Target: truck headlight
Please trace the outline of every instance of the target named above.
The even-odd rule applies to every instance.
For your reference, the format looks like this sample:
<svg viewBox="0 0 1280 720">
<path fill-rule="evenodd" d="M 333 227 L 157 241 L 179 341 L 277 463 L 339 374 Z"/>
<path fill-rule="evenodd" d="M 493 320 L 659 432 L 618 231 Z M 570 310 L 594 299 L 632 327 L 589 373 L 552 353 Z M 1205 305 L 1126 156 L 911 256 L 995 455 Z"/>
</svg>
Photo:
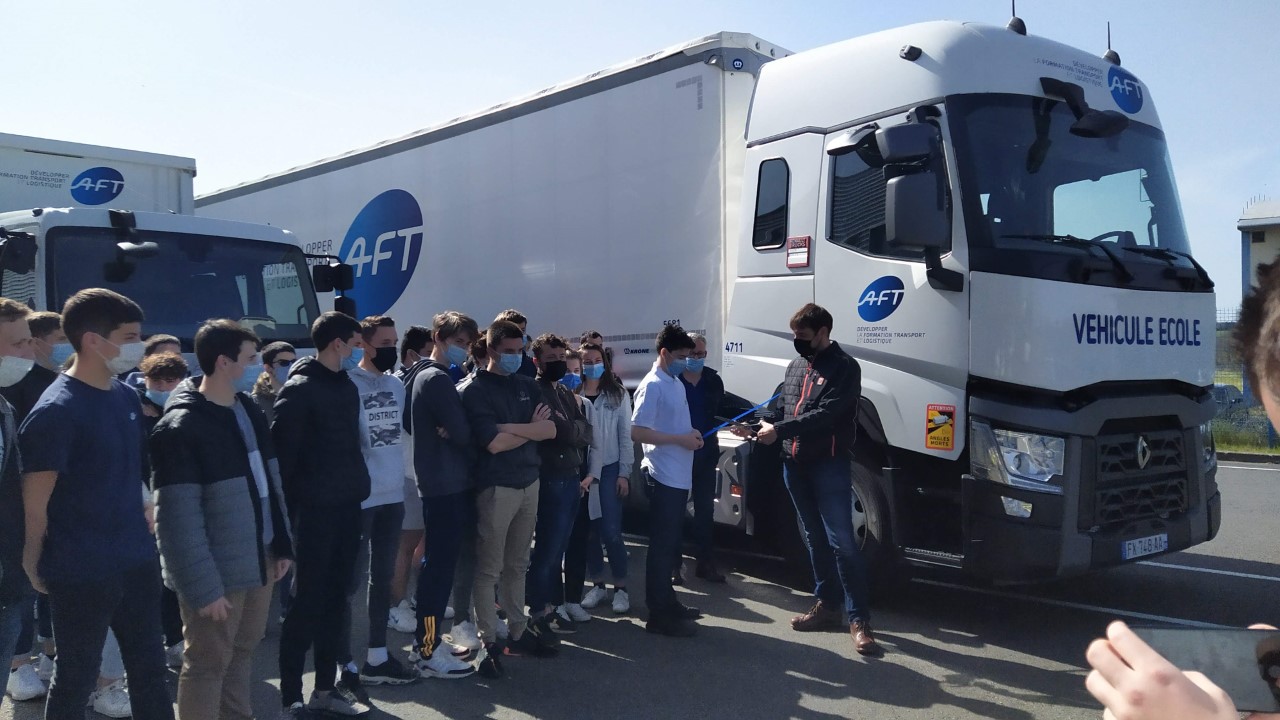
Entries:
<svg viewBox="0 0 1280 720">
<path fill-rule="evenodd" d="M 970 455 L 972 475 L 977 478 L 1034 491 L 1058 494 L 1062 493 L 1060 478 L 1063 473 L 1065 450 L 1065 439 L 1060 437 L 992 428 L 988 423 L 971 419 L 970 430 L 971 451 Z"/>
<path fill-rule="evenodd" d="M 1212 422 L 1210 421 L 1199 426 L 1201 436 L 1203 452 L 1202 464 L 1205 470 L 1209 470 L 1216 466 L 1216 443 L 1213 436 L 1212 429 Z"/>
</svg>

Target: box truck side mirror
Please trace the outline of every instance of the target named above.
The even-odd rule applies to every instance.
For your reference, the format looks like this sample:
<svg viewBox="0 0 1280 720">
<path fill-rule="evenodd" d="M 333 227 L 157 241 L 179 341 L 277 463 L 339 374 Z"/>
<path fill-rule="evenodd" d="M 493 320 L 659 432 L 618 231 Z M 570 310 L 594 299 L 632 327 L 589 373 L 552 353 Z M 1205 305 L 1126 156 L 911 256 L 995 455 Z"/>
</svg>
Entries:
<svg viewBox="0 0 1280 720">
<path fill-rule="evenodd" d="M 351 290 L 354 286 L 354 272 L 352 266 L 344 263 L 335 262 L 328 264 L 312 266 L 312 281 L 316 292 L 320 293 Z"/>
<path fill-rule="evenodd" d="M 34 236 L 28 233 L 13 233 L 0 230 L 0 269 L 5 270 L 18 274 L 26 274 L 34 271 L 36 259 L 37 245 Z"/>
<path fill-rule="evenodd" d="M 943 250 L 950 247 L 950 226 L 946 210 L 946 199 L 942 195 L 942 185 L 934 172 L 921 172 L 892 178 L 886 184 L 886 241 L 892 245 L 902 247 Z"/>
<path fill-rule="evenodd" d="M 937 155 L 940 144 L 940 132 L 935 125 L 928 123 L 909 123 L 876 130 L 875 137 L 880 156 L 886 164 L 913 163 L 926 161 Z"/>
</svg>

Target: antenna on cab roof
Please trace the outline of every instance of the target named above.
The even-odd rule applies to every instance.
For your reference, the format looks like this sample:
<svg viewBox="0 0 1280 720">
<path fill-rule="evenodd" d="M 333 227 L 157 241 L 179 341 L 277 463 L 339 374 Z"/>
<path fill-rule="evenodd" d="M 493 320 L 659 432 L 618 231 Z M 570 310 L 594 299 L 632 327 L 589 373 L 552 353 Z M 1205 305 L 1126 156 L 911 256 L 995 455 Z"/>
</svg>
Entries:
<svg viewBox="0 0 1280 720">
<path fill-rule="evenodd" d="M 1016 0 L 1011 0 L 1011 18 L 1007 23 L 1006 28 L 1020 35 L 1026 36 L 1027 32 L 1025 24 L 1022 19 L 1017 16 L 1016 9 Z"/>
<path fill-rule="evenodd" d="M 1107 23 L 1107 51 L 1103 54 L 1103 59 L 1112 64 L 1117 66 L 1121 65 L 1121 60 L 1119 54 L 1111 48 L 1111 24 L 1109 20 Z"/>
</svg>

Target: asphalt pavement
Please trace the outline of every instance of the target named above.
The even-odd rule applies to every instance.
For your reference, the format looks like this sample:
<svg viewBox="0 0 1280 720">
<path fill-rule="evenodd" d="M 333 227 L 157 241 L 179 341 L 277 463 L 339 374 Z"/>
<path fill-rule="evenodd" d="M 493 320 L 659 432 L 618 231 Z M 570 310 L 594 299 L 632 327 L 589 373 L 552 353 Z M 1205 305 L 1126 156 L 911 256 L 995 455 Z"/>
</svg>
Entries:
<svg viewBox="0 0 1280 720">
<path fill-rule="evenodd" d="M 635 614 L 617 618 L 605 607 L 575 635 L 565 636 L 561 656 L 551 659 L 511 658 L 504 679 L 425 680 L 407 687 L 370 689 L 377 709 L 370 720 L 449 718 L 886 718 L 996 718 L 1006 720 L 1100 717 L 1100 709 L 1084 689 L 1083 649 L 1115 617 L 1138 623 L 1192 627 L 1243 626 L 1257 621 L 1280 624 L 1277 520 L 1280 466 L 1224 463 L 1218 474 L 1224 500 L 1222 532 L 1214 541 L 1196 548 L 1069 581 L 1026 587 L 1000 588 L 978 585 L 946 574 L 921 574 L 875 607 L 873 624 L 887 655 L 873 660 L 856 656 L 846 632 L 801 634 L 791 631 L 788 620 L 812 602 L 803 591 L 783 584 L 791 575 L 781 560 L 751 553 L 749 543 L 730 542 L 724 560 L 731 575 L 728 585 L 710 585 L 693 577 L 680 591 L 682 603 L 699 606 L 707 616 L 696 639 L 674 639 L 649 635 L 643 630 L 643 537 L 631 543 Z M 276 653 L 279 628 L 274 619 L 256 657 L 254 698 L 259 718 L 271 718 L 278 710 Z M 41 703 L 14 704 L 6 699 L 0 720 L 34 720 L 41 716 Z M 406 651 L 410 637 L 391 632 L 391 640 Z M 357 611 L 357 647 L 365 624 Z"/>
</svg>

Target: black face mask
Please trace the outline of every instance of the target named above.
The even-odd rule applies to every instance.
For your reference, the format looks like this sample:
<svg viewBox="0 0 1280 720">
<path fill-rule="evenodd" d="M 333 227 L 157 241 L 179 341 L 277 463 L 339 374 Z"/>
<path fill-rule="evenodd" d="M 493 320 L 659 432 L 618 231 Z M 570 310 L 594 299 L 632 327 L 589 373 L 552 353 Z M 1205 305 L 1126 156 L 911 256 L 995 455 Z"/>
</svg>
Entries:
<svg viewBox="0 0 1280 720">
<path fill-rule="evenodd" d="M 807 359 L 811 359 L 816 354 L 816 350 L 811 346 L 812 340 L 802 340 L 797 338 L 793 340 L 794 347 L 798 355 Z"/>
<path fill-rule="evenodd" d="M 397 352 L 395 347 L 388 346 L 377 348 L 371 361 L 374 366 L 381 372 L 386 372 L 394 368 L 397 361 Z"/>
<path fill-rule="evenodd" d="M 567 372 L 567 361 L 560 360 L 547 362 L 543 364 L 540 375 L 542 379 L 553 383 L 563 379 Z"/>
</svg>

